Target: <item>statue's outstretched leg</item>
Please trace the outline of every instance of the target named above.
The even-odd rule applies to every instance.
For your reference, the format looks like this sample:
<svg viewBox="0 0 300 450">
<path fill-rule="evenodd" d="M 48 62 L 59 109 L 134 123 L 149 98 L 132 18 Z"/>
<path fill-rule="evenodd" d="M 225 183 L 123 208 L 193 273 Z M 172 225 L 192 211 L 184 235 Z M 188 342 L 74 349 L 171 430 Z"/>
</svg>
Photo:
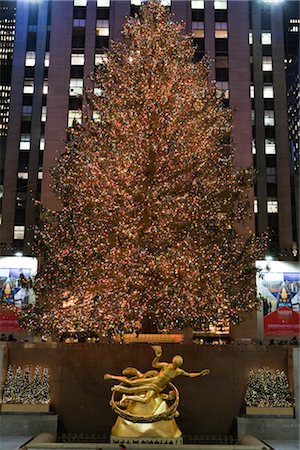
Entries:
<svg viewBox="0 0 300 450">
<path fill-rule="evenodd" d="M 147 392 L 144 396 L 134 395 L 123 395 L 123 396 L 119 403 L 121 407 L 122 406 L 127 406 L 129 401 L 133 401 L 142 403 L 146 403 L 152 397 L 154 393 L 153 391 L 147 391 Z"/>
<path fill-rule="evenodd" d="M 111 390 L 117 392 L 131 395 L 129 394 L 143 393 L 149 391 L 158 392 L 153 385 L 147 384 L 145 384 L 140 386 L 136 386 L 128 387 L 129 386 L 116 385 L 111 388 Z"/>
</svg>

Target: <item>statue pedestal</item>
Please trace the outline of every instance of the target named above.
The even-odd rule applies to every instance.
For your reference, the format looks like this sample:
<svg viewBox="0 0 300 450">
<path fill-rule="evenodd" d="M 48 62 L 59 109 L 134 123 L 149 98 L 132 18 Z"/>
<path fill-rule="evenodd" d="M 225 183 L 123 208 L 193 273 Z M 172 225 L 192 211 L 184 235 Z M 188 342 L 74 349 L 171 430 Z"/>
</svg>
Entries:
<svg viewBox="0 0 300 450">
<path fill-rule="evenodd" d="M 183 439 L 182 437 L 176 438 L 156 438 L 158 437 L 150 438 L 152 437 L 139 438 L 129 437 L 123 438 L 111 435 L 110 438 L 110 443 L 113 444 L 126 444 L 124 445 L 137 444 L 141 445 L 144 444 L 150 444 L 159 445 L 157 444 L 164 445 L 168 444 L 177 445 L 182 445 L 183 443 Z"/>
</svg>

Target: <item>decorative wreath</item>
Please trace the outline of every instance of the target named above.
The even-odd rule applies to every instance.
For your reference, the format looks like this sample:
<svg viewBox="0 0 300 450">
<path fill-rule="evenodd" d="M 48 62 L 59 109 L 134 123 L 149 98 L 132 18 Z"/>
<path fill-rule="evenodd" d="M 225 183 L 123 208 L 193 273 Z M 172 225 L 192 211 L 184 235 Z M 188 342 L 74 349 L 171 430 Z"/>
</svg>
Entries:
<svg viewBox="0 0 300 450">
<path fill-rule="evenodd" d="M 113 391 L 111 399 L 110 404 L 114 412 L 124 419 L 136 423 L 150 423 L 157 422 L 161 420 L 170 420 L 177 416 L 178 416 L 177 408 L 179 404 L 179 394 L 178 390 L 174 384 L 169 383 L 170 390 L 174 391 L 175 397 L 173 403 L 169 406 L 167 410 L 159 414 L 148 416 L 140 416 L 129 413 L 127 410 L 122 410 L 118 405 L 115 399 L 115 391 Z"/>
</svg>

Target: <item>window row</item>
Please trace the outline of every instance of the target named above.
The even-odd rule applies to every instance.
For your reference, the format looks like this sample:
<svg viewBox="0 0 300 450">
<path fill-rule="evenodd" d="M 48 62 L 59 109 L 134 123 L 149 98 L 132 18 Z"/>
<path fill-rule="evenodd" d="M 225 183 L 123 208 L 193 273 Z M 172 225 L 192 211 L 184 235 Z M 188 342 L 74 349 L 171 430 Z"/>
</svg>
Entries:
<svg viewBox="0 0 300 450">
<path fill-rule="evenodd" d="M 31 141 L 30 137 L 31 137 L 29 133 L 28 134 L 23 133 L 21 136 L 20 140 L 19 149 L 24 151 L 29 150 L 30 150 L 30 145 Z M 45 138 L 43 137 L 40 138 L 39 148 L 40 150 L 44 150 L 45 146 Z"/>
<path fill-rule="evenodd" d="M 276 144 L 275 139 L 271 138 L 266 138 L 264 142 L 264 150 L 266 155 L 275 155 L 276 153 Z M 252 154 L 256 154 L 256 143 L 254 138 L 252 141 Z"/>
<path fill-rule="evenodd" d="M 265 32 L 261 32 L 261 44 L 264 45 L 271 45 L 272 43 L 272 36 L 271 32 L 269 32 L 263 31 Z M 251 30 L 249 33 L 249 44 L 252 45 L 253 43 L 253 33 Z"/>
<path fill-rule="evenodd" d="M 274 90 L 272 85 L 267 85 L 263 86 L 263 98 L 274 98 Z M 253 98 L 255 97 L 255 94 L 254 85 L 251 85 L 250 88 L 250 97 Z"/>
<path fill-rule="evenodd" d="M 25 57 L 25 66 L 28 67 L 34 67 L 36 63 L 36 53 L 33 51 L 27 51 Z M 45 53 L 44 62 L 44 67 L 49 67 L 50 61 L 50 56 L 49 52 L 47 52 Z"/>
<path fill-rule="evenodd" d="M 97 0 L 97 7 L 109 7 L 110 5 L 110 0 Z M 87 1 L 89 0 L 74 0 L 74 6 L 81 6 L 83 7 L 87 6 Z"/>
<path fill-rule="evenodd" d="M 226 10 L 227 8 L 227 0 L 214 0 L 214 9 L 219 10 Z M 192 0 L 191 3 L 191 8 L 194 9 L 204 9 L 205 3 L 205 1 L 203 0 Z"/>
<path fill-rule="evenodd" d="M 267 213 L 270 214 L 274 214 L 278 213 L 278 201 L 276 200 L 268 200 L 267 203 Z M 256 198 L 254 201 L 254 213 L 258 213 L 258 201 Z"/>
</svg>

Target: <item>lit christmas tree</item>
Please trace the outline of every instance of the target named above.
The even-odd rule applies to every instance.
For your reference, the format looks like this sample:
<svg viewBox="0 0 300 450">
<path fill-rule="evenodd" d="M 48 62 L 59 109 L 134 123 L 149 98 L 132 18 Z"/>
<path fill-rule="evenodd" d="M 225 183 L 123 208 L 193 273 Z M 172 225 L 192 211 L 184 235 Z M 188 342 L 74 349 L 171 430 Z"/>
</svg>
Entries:
<svg viewBox="0 0 300 450">
<path fill-rule="evenodd" d="M 32 384 L 32 403 L 34 404 L 38 404 L 42 403 L 42 386 L 41 375 L 41 371 L 39 366 L 35 366 Z"/>
<path fill-rule="evenodd" d="M 252 179 L 251 170 L 234 168 L 234 149 L 232 143 L 232 112 L 224 107 L 214 85 L 208 81 L 209 65 L 206 60 L 193 65 L 192 37 L 183 34 L 184 25 L 172 22 L 167 9 L 153 1 L 141 8 L 140 18 L 128 19 L 123 30 L 123 43 L 113 43 L 106 62 L 95 72 L 94 80 L 99 96 L 89 91 L 86 96 L 88 107 L 83 113 L 83 122 L 69 131 L 66 150 L 60 157 L 53 171 L 54 189 L 61 203 L 60 212 L 44 211 L 44 225 L 36 235 L 42 266 L 36 286 L 40 304 L 23 311 L 22 325 L 37 332 L 61 334 L 66 331 L 92 331 L 108 335 L 132 331 L 136 323 L 148 317 L 160 332 L 191 326 L 196 329 L 205 328 L 211 323 L 225 322 L 238 323 L 243 314 L 258 307 L 255 291 L 255 261 L 261 253 L 261 244 L 247 227 L 249 216 L 248 194 Z M 242 237 L 236 230 L 236 224 L 245 231 Z"/>
<path fill-rule="evenodd" d="M 50 389 L 49 376 L 49 372 L 48 368 L 44 368 L 43 370 L 42 381 L 42 386 L 41 403 L 47 404 L 50 403 Z"/>
<path fill-rule="evenodd" d="M 13 390 L 12 403 L 22 403 L 24 393 L 23 386 L 23 375 L 21 366 L 18 366 L 15 373 L 12 385 L 13 386 Z"/>
<path fill-rule="evenodd" d="M 23 377 L 22 396 L 22 403 L 29 404 L 32 402 L 32 395 L 31 382 L 30 367 L 28 366 L 26 366 L 24 370 Z"/>
<path fill-rule="evenodd" d="M 257 398 L 256 381 L 256 377 L 252 368 L 251 370 L 250 368 L 248 377 L 247 384 L 246 394 L 244 399 L 247 406 L 252 406 L 256 404 L 257 402 Z"/>
<path fill-rule="evenodd" d="M 2 403 L 11 403 L 13 398 L 13 389 L 14 373 L 12 365 L 9 365 L 7 371 L 4 386 L 3 385 Z"/>
</svg>

